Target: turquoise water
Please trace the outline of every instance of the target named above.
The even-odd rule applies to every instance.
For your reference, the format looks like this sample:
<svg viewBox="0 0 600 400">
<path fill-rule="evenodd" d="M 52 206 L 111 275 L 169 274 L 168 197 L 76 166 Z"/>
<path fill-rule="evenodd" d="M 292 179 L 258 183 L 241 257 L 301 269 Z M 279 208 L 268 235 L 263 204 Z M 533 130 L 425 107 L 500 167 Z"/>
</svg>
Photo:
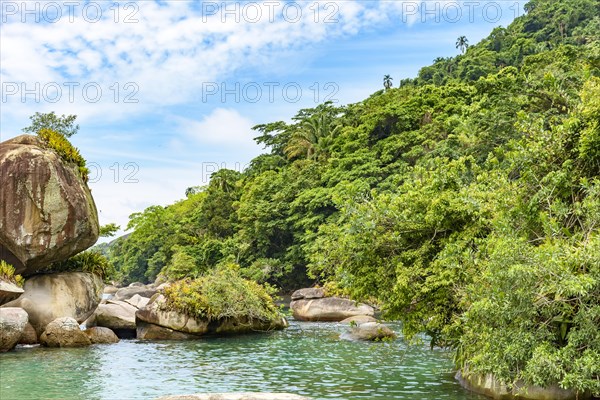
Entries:
<svg viewBox="0 0 600 400">
<path fill-rule="evenodd" d="M 0 400 L 55 399 L 95 399 L 116 400 L 153 399 L 161 395 L 208 392 L 255 391 L 297 393 L 319 399 L 455 399 L 485 399 L 461 388 L 453 378 L 449 354 L 440 350 L 429 350 L 427 345 L 407 346 L 401 339 L 391 343 L 370 343 L 339 340 L 337 336 L 348 328 L 334 323 L 300 323 L 292 321 L 290 328 L 284 331 L 224 338 L 214 338 L 191 342 L 149 342 L 126 340 L 114 345 L 98 345 L 82 349 L 19 348 L 15 351 L 0 355 Z M 390 324 L 394 330 L 399 331 L 399 325 Z"/>
</svg>

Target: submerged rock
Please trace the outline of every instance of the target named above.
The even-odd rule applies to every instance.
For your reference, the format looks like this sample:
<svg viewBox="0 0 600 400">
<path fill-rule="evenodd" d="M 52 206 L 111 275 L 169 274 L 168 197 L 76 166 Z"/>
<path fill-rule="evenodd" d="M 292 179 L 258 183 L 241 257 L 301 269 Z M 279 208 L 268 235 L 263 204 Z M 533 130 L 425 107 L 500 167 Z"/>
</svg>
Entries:
<svg viewBox="0 0 600 400">
<path fill-rule="evenodd" d="M 545 388 L 531 385 L 526 385 L 522 382 L 518 381 L 510 388 L 496 379 L 492 374 L 481 375 L 458 371 L 455 378 L 460 382 L 462 386 L 471 391 L 485 395 L 494 399 L 512 399 L 514 398 L 532 400 L 586 400 L 592 398 L 589 393 L 579 393 L 573 390 L 563 389 L 556 385 Z"/>
<path fill-rule="evenodd" d="M 349 317 L 339 322 L 343 324 L 348 324 L 353 323 L 360 324 L 370 322 L 377 322 L 377 321 L 374 317 L 366 315 L 356 315 L 358 316 Z"/>
<path fill-rule="evenodd" d="M 374 341 L 388 339 L 396 339 L 396 334 L 387 326 L 377 322 L 365 322 L 351 327 L 349 334 L 345 337 L 355 340 Z"/>
<path fill-rule="evenodd" d="M 80 347 L 89 346 L 91 342 L 90 338 L 80 329 L 79 324 L 75 319 L 68 317 L 61 317 L 63 318 L 58 318 L 48 324 L 45 330 L 40 337 L 40 343 L 45 346 L 50 347 Z"/>
<path fill-rule="evenodd" d="M 0 308 L 0 352 L 5 352 L 14 348 L 21 337 L 28 322 L 28 314 L 24 309 L 15 307 L 8 307 L 4 308 Z"/>
<path fill-rule="evenodd" d="M 295 300 L 290 303 L 290 307 L 293 313 L 294 319 L 305 321 L 329 321 L 338 322 L 350 317 L 361 315 L 374 316 L 374 309 L 366 304 L 358 303 L 354 301 L 342 298 L 334 297 L 326 297 L 328 298 L 306 299 Z"/>
<path fill-rule="evenodd" d="M 97 209 L 88 187 L 81 177 L 76 166 L 65 163 L 55 151 L 48 149 L 38 137 L 29 135 L 22 135 L 0 143 L 0 234 L 0 257 L 15 267 L 16 273 L 26 276 L 34 274 L 37 270 L 54 262 L 65 260 L 93 245 L 98 239 L 99 229 Z"/>
<path fill-rule="evenodd" d="M 293 394 L 281 393 L 254 393 L 249 392 L 245 393 L 212 393 L 202 394 L 180 395 L 161 397 L 156 400 L 309 400 L 311 398 Z"/>
<path fill-rule="evenodd" d="M 85 330 L 84 332 L 89 338 L 92 344 L 111 344 L 119 342 L 119 339 L 115 333 L 111 329 L 104 327 L 93 327 Z"/>
<path fill-rule="evenodd" d="M 216 321 L 192 318 L 183 313 L 165 308 L 166 301 L 163 295 L 154 296 L 148 305 L 136 312 L 137 327 L 137 339 L 193 339 L 209 334 L 222 334 L 241 333 L 282 329 L 287 326 L 287 322 L 283 316 L 280 320 L 266 321 L 228 318 Z M 173 332 L 182 333 L 186 335 L 178 335 Z M 158 327 L 167 328 L 167 330 L 156 328 Z"/>
<path fill-rule="evenodd" d="M 102 279 L 94 274 L 78 272 L 38 275 L 26 279 L 24 286 L 24 292 L 17 300 L 7 303 L 6 307 L 20 307 L 26 310 L 29 315 L 29 321 L 39 335 L 44 331 L 49 323 L 60 317 L 72 317 L 79 323 L 85 321 L 94 311 L 100 302 L 103 285 Z"/>
<path fill-rule="evenodd" d="M 8 282 L 0 279 L 0 306 L 18 298 L 23 292 L 24 294 L 24 289 L 11 282 Z"/>
</svg>

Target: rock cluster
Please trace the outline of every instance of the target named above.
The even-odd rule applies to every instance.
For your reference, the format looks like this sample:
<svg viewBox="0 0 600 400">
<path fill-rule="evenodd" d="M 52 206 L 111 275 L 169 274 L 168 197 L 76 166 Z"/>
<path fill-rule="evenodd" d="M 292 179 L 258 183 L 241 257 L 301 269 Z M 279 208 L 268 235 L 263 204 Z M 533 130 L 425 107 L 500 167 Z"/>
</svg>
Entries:
<svg viewBox="0 0 600 400">
<path fill-rule="evenodd" d="M 287 327 L 287 322 L 284 318 L 268 321 L 241 319 L 224 319 L 216 321 L 210 321 L 206 319 L 196 319 L 177 311 L 169 310 L 165 307 L 166 300 L 162 294 L 156 294 L 147 305 L 136 312 L 137 338 L 142 339 L 165 340 L 173 339 L 182 340 L 197 339 L 205 335 L 218 334 L 226 334 L 278 330 Z"/>
<path fill-rule="evenodd" d="M 290 307 L 296 320 L 309 321 L 338 322 L 351 317 L 362 316 L 374 316 L 374 310 L 371 306 L 353 301 L 348 299 L 336 297 L 325 297 L 325 290 L 317 288 L 306 288 L 295 291 L 292 295 L 292 300 Z"/>
</svg>

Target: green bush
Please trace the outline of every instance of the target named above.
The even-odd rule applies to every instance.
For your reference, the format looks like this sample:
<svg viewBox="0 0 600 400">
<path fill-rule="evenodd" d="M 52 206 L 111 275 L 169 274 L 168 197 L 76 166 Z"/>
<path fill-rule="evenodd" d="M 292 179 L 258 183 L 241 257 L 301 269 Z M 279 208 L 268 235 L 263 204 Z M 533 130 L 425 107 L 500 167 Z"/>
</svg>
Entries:
<svg viewBox="0 0 600 400">
<path fill-rule="evenodd" d="M 81 155 L 78 149 L 73 146 L 65 136 L 50 129 L 42 128 L 37 133 L 40 138 L 46 143 L 48 147 L 56 151 L 63 161 L 75 164 L 78 168 L 79 175 L 87 184 L 89 171 L 86 167 L 86 161 Z"/>
<path fill-rule="evenodd" d="M 106 280 L 110 279 L 114 274 L 114 267 L 110 261 L 105 256 L 98 252 L 94 251 L 85 251 L 74 256 L 65 261 L 54 263 L 47 267 L 42 272 L 52 273 L 59 272 L 86 272 L 95 274 Z"/>
<path fill-rule="evenodd" d="M 244 279 L 240 276 L 237 266 L 232 263 L 218 268 L 197 279 L 186 279 L 173 284 L 164 291 L 167 302 L 167 308 L 181 312 L 194 318 L 204 318 L 210 320 L 219 320 L 227 318 L 235 318 L 246 319 L 250 321 L 269 321 L 279 318 L 280 314 L 272 298 L 273 291 L 271 288 L 262 286 L 255 282 Z"/>
<path fill-rule="evenodd" d="M 0 260 L 0 280 L 11 282 L 21 287 L 23 286 L 24 280 L 20 275 L 15 275 L 15 268 L 11 265 L 7 263 L 3 260 Z"/>
</svg>

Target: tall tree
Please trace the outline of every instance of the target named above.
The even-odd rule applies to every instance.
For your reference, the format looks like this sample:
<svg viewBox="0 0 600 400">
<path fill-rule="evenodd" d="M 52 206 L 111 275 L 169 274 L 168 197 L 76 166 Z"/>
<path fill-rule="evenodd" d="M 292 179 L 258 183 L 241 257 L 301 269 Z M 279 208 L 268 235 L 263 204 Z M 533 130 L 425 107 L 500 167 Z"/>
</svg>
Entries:
<svg viewBox="0 0 600 400">
<path fill-rule="evenodd" d="M 31 125 L 22 129 L 23 132 L 37 134 L 41 129 L 46 128 L 52 130 L 65 136 L 66 137 L 70 137 L 77 133 L 79 129 L 79 125 L 74 123 L 77 117 L 76 115 L 65 115 L 57 116 L 54 111 L 47 113 L 41 113 L 37 112 L 32 116 L 30 117 Z"/>
<path fill-rule="evenodd" d="M 463 35 L 458 38 L 456 42 L 456 48 L 461 50 L 461 53 L 463 53 L 463 55 L 469 46 L 468 40 L 466 36 Z"/>
<path fill-rule="evenodd" d="M 393 85 L 392 82 L 393 78 L 388 74 L 386 74 L 383 79 L 383 83 L 385 90 L 389 90 Z"/>
</svg>

